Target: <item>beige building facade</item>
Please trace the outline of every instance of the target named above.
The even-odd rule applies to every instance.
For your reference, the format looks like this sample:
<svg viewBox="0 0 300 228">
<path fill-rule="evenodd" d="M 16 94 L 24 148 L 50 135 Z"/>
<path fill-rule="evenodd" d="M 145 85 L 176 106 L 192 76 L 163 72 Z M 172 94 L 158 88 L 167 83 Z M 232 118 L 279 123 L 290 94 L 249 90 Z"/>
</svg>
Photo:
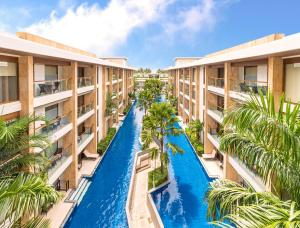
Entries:
<svg viewBox="0 0 300 228">
<path fill-rule="evenodd" d="M 185 124 L 195 119 L 200 119 L 204 126 L 203 136 L 204 150 L 204 154 L 216 153 L 216 160 L 223 171 L 223 176 L 228 179 L 251 186 L 258 191 L 270 190 L 268 185 L 267 187 L 256 174 L 236 158 L 223 153 L 219 148 L 219 136 L 222 131 L 221 124 L 223 120 L 224 112 L 238 102 L 244 101 L 249 96 L 250 92 L 257 93 L 260 89 L 265 95 L 268 90 L 272 91 L 278 104 L 282 93 L 285 93 L 287 102 L 298 103 L 300 100 L 299 84 L 300 74 L 300 34 L 296 34 L 288 36 L 281 34 L 274 34 L 265 37 L 196 59 L 190 58 L 184 58 L 183 64 L 178 57 L 180 63 L 168 68 L 169 76 L 169 80 L 174 86 L 174 94 L 179 97 L 178 108 L 178 113 Z"/>
<path fill-rule="evenodd" d="M 121 58 L 119 62 L 114 58 L 99 59 L 93 54 L 27 33 L 17 33 L 17 37 L 4 34 L 0 34 L 0 118 L 8 121 L 12 121 L 17 118 L 26 115 L 45 116 L 50 123 L 46 125 L 43 121 L 37 122 L 30 130 L 30 134 L 46 134 L 52 147 L 45 153 L 51 161 L 51 166 L 48 171 L 49 183 L 61 190 L 67 190 L 71 188 L 76 188 L 81 177 L 79 173 L 85 152 L 92 154 L 97 153 L 97 142 L 105 136 L 108 129 L 118 123 L 120 114 L 121 116 L 124 109 L 129 103 L 128 93 L 133 90 L 133 73 L 136 69 L 127 65 L 127 59 Z M 110 116 L 105 115 L 106 105 L 106 96 L 108 92 L 114 93 L 114 101 L 117 107 Z"/>
</svg>

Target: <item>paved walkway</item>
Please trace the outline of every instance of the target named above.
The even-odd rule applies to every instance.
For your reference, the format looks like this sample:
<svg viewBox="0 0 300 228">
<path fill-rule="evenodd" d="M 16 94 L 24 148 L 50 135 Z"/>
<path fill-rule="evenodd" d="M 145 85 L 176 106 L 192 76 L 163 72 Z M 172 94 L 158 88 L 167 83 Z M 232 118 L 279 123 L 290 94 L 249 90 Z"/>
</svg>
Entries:
<svg viewBox="0 0 300 228">
<path fill-rule="evenodd" d="M 153 168 L 149 168 L 147 169 L 142 171 L 136 174 L 136 178 L 135 182 L 132 207 L 131 213 L 132 223 L 132 228 L 151 228 L 155 226 L 152 222 L 149 211 L 148 212 L 147 201 L 147 184 L 148 186 L 147 180 L 148 172 Z"/>
</svg>

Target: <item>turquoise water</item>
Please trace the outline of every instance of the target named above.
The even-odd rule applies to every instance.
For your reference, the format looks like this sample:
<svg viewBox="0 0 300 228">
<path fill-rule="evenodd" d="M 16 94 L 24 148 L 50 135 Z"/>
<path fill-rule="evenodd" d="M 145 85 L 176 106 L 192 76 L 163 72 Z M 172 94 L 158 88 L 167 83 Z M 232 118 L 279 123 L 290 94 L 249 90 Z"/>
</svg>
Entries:
<svg viewBox="0 0 300 228">
<path fill-rule="evenodd" d="M 197 227 L 211 227 L 207 222 L 206 218 L 207 208 L 207 204 L 205 201 L 205 196 L 209 183 L 212 179 L 208 177 L 202 165 L 198 160 L 188 140 L 184 134 L 174 137 L 168 137 L 167 140 L 180 146 L 184 151 L 183 155 L 178 154 L 174 156 L 169 150 L 170 165 L 169 163 L 170 184 L 152 193 L 152 196 L 165 227 L 190 227 L 188 228 Z"/>
<path fill-rule="evenodd" d="M 143 113 L 134 106 L 129 113 L 102 161 L 98 167 L 92 179 L 92 182 L 81 202 L 74 210 L 66 223 L 65 227 L 116 227 L 128 227 L 125 209 L 132 168 L 135 153 L 141 149 L 138 140 L 141 129 L 141 124 Z"/>
</svg>

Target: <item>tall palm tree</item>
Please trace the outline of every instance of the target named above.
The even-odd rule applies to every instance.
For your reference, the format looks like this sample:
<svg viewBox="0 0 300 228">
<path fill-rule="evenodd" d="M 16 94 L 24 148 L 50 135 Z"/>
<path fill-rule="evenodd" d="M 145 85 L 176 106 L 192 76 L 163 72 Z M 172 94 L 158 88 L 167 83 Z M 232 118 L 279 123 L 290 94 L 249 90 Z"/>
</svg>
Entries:
<svg viewBox="0 0 300 228">
<path fill-rule="evenodd" d="M 209 220 L 216 220 L 211 224 L 226 228 L 233 227 L 249 228 L 276 227 L 280 228 L 283 227 L 296 228 L 300 227 L 300 209 L 298 204 L 293 201 L 283 201 L 270 192 L 256 192 L 251 188 L 247 188 L 243 187 L 238 184 L 228 180 L 215 180 L 210 184 L 210 188 L 207 193 L 208 207 L 208 216 Z"/>
<path fill-rule="evenodd" d="M 221 139 L 220 145 L 220 149 L 239 159 L 250 169 L 255 170 L 265 183 L 271 181 L 273 188 L 277 190 L 278 196 L 282 197 L 282 190 L 289 193 L 290 197 L 294 200 L 300 203 L 300 180 L 299 176 L 300 170 L 300 107 L 299 103 L 293 107 L 290 103 L 285 104 L 285 99 L 282 95 L 278 109 L 276 110 L 273 94 L 268 93 L 266 97 L 259 91 L 259 97 L 252 95 L 249 100 L 234 107 L 225 115 L 223 125 L 227 130 Z"/>
<path fill-rule="evenodd" d="M 54 188 L 47 184 L 47 177 L 44 172 L 49 163 L 47 158 L 41 153 L 28 153 L 29 149 L 38 149 L 43 151 L 49 146 L 47 139 L 41 135 L 28 135 L 29 127 L 33 125 L 37 120 L 44 120 L 42 118 L 29 116 L 20 118 L 12 123 L 7 123 L 0 118 L 0 152 L 1 150 L 0 163 L 0 226 L 7 223 L 13 224 L 17 227 L 21 220 L 19 219 L 33 215 L 34 217 L 25 224 L 22 223 L 22 226 L 38 227 L 45 226 L 49 223 L 38 216 L 39 212 L 45 207 L 55 202 L 59 199 L 59 195 Z"/>
<path fill-rule="evenodd" d="M 203 128 L 203 125 L 200 120 L 194 120 L 196 121 L 191 121 L 189 124 L 189 129 L 192 136 L 198 140 L 200 140 L 200 133 Z"/>
<path fill-rule="evenodd" d="M 181 134 L 183 130 L 176 128 L 175 124 L 180 121 L 178 119 L 174 114 L 174 109 L 169 103 L 163 102 L 161 103 L 154 103 L 149 110 L 149 114 L 145 115 L 143 122 L 142 137 L 141 137 L 145 147 L 148 147 L 153 140 L 158 146 L 160 151 L 161 171 L 163 174 L 164 166 L 167 162 L 168 158 L 167 154 L 164 149 L 165 146 L 165 137 L 173 135 L 174 136 Z M 174 154 L 179 153 L 183 153 L 182 149 L 178 145 L 169 142 L 166 145 L 172 152 Z"/>
<path fill-rule="evenodd" d="M 140 109 L 144 109 L 145 113 L 146 115 L 148 110 L 151 106 L 151 105 L 155 100 L 154 96 L 151 91 L 147 90 L 144 90 L 140 92 L 138 96 L 138 100 L 137 105 Z"/>
</svg>

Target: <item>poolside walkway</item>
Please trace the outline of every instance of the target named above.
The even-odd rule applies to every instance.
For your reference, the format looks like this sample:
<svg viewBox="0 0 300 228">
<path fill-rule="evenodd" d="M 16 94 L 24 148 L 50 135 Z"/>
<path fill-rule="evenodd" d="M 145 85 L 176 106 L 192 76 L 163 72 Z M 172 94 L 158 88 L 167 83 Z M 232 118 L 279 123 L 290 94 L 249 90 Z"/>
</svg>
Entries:
<svg viewBox="0 0 300 228">
<path fill-rule="evenodd" d="M 133 198 L 132 211 L 131 209 L 132 224 L 132 228 L 141 228 L 139 227 L 148 228 L 154 228 L 154 225 L 151 219 L 149 211 L 147 205 L 147 188 L 148 172 L 153 168 L 149 168 L 147 169 L 137 173 L 136 176 Z"/>
<path fill-rule="evenodd" d="M 223 179 L 223 170 L 219 165 L 219 161 L 217 160 L 206 160 L 201 157 L 198 157 L 203 165 L 209 177 L 214 178 L 218 178 Z"/>
</svg>

